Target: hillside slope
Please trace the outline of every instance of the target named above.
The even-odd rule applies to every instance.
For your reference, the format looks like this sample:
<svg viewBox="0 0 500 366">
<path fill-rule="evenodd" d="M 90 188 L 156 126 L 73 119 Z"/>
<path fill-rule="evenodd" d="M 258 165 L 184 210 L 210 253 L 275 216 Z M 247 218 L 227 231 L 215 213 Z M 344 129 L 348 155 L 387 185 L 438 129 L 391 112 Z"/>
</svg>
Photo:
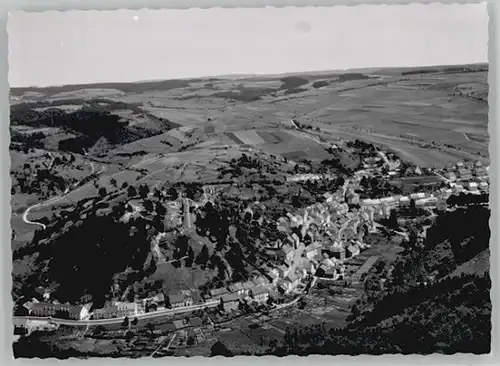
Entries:
<svg viewBox="0 0 500 366">
<path fill-rule="evenodd" d="M 405 251 L 400 254 L 390 279 L 384 286 L 377 285 L 380 279 L 373 273 L 365 283 L 365 295 L 353 306 L 351 320 L 345 328 L 327 331 L 317 326 L 307 328 L 302 331 L 291 330 L 269 350 L 272 354 L 279 355 L 320 353 L 325 354 L 442 353 L 446 354 L 461 353 L 472 353 L 481 354 L 491 352 L 491 280 L 489 276 L 489 209 L 477 205 L 442 214 L 429 230 L 427 239 L 423 242 L 407 242 Z"/>
</svg>

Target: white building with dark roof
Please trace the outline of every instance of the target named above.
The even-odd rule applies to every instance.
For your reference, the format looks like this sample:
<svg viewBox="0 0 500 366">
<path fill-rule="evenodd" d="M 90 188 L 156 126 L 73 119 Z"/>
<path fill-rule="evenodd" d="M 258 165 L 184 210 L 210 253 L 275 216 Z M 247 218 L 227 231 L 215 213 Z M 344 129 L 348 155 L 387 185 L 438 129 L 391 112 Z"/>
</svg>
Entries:
<svg viewBox="0 0 500 366">
<path fill-rule="evenodd" d="M 488 183 L 483 181 L 484 182 L 480 182 L 479 184 L 479 188 L 481 191 L 485 191 L 489 189 L 489 187 Z"/>
<path fill-rule="evenodd" d="M 58 304 L 47 303 L 43 302 L 33 303 L 30 310 L 30 316 L 47 317 L 58 317 L 70 319 L 75 320 L 80 320 L 85 319 L 88 315 L 88 308 L 80 305 Z"/>
<path fill-rule="evenodd" d="M 404 196 L 400 198 L 400 207 L 409 207 L 410 205 L 410 198 L 406 196 Z"/>
</svg>

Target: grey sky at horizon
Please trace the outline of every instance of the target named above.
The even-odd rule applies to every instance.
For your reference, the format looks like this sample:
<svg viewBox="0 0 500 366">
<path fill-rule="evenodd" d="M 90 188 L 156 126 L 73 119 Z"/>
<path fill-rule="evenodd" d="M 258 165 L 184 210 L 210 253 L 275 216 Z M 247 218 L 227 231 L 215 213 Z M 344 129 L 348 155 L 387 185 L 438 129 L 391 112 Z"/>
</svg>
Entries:
<svg viewBox="0 0 500 366">
<path fill-rule="evenodd" d="M 9 84 L 13 87 L 42 86 L 107 82 L 125 82 L 237 74 L 269 74 L 361 68 L 442 65 L 487 62 L 488 43 L 488 17 L 486 4 L 443 4 L 435 3 L 430 5 L 352 6 L 293 8 L 224 8 L 176 10 L 153 10 L 85 11 L 30 13 L 17 12 L 10 14 L 7 28 L 9 35 Z"/>
</svg>

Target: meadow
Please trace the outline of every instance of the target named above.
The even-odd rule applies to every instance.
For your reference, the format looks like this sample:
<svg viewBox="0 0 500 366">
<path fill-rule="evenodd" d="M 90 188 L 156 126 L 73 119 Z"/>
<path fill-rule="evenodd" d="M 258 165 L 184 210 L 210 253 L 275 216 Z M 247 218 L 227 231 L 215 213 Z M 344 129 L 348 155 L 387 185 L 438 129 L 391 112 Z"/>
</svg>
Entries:
<svg viewBox="0 0 500 366">
<path fill-rule="evenodd" d="M 105 104 L 111 112 L 128 121 L 131 131 L 150 131 L 146 136 L 132 141 L 108 146 L 97 154 L 91 151 L 89 156 L 74 152 L 76 169 L 57 169 L 66 180 L 83 179 L 90 171 L 91 161 L 101 171 L 96 183 L 89 182 L 75 189 L 49 205 L 36 208 L 29 214 L 32 220 L 50 217 L 60 209 L 98 194 L 96 186 L 106 188 L 108 192 L 117 190 L 110 180 L 115 179 L 117 188 L 126 184 L 153 184 L 183 180 L 205 181 L 217 179 L 217 168 L 248 150 L 282 156 L 292 160 L 322 160 L 330 157 L 318 137 L 327 143 L 336 143 L 339 139 L 349 140 L 360 139 L 380 146 L 421 167 L 444 167 L 447 163 L 465 160 L 480 160 L 489 165 L 488 104 L 487 66 L 483 66 L 377 69 L 346 73 L 336 72 L 305 73 L 298 75 L 285 75 L 229 78 L 207 78 L 139 83 L 111 83 L 44 88 L 40 89 L 24 88 L 11 90 L 12 104 L 18 107 L 22 102 L 30 108 L 46 109 L 52 106 L 74 109 L 90 100 L 95 105 Z M 37 227 L 23 223 L 21 216 L 26 208 L 54 196 L 16 192 L 12 197 L 12 226 L 16 232 L 16 241 L 26 241 Z M 43 141 L 44 149 L 56 153 L 60 139 L 77 137 L 61 127 L 37 126 L 24 122 L 10 127 L 13 133 L 28 134 L 43 131 L 46 135 Z M 44 163 L 36 150 L 27 153 L 11 150 L 13 172 L 21 172 L 27 162 Z M 307 130 L 291 130 L 291 118 L 312 128 Z"/>
</svg>

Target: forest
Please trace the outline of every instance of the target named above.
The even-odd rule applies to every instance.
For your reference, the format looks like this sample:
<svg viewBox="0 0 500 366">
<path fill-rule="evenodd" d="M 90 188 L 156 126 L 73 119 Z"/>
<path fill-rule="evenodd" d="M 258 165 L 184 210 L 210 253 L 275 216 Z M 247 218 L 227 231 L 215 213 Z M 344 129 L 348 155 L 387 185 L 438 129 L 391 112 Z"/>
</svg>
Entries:
<svg viewBox="0 0 500 366">
<path fill-rule="evenodd" d="M 105 100 L 93 100 L 89 101 L 75 100 L 75 104 L 82 105 L 79 109 L 72 111 L 65 110 L 60 107 L 61 101 L 54 103 L 30 103 L 22 103 L 12 107 L 10 119 L 13 126 L 18 125 L 28 126 L 32 128 L 51 127 L 56 127 L 77 136 L 67 138 L 59 141 L 59 150 L 81 153 L 83 149 L 89 149 L 100 140 L 104 140 L 111 146 L 126 144 L 142 138 L 150 137 L 178 126 L 170 121 L 153 116 L 134 105 L 130 106 L 124 103 Z M 147 117 L 157 124 L 157 128 L 135 124 L 132 126 L 129 121 L 116 114 L 114 110 L 119 109 L 130 109 L 138 115 Z M 17 142 L 30 142 L 35 138 L 16 137 Z M 42 143 L 38 140 L 34 141 L 39 145 Z M 66 103 L 72 103 L 69 99 Z"/>
</svg>

